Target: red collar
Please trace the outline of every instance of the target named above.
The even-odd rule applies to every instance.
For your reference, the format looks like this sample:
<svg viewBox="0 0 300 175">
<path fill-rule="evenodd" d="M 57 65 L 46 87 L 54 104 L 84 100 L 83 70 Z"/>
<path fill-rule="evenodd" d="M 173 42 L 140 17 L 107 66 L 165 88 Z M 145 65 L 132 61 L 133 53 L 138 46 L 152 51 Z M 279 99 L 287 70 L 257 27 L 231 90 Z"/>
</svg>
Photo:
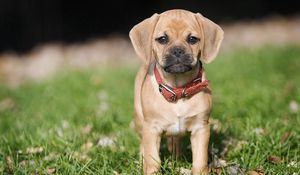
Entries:
<svg viewBox="0 0 300 175">
<path fill-rule="evenodd" d="M 189 97 L 197 93 L 206 88 L 207 88 L 208 84 L 208 80 L 206 80 L 202 81 L 202 76 L 203 70 L 201 62 L 200 63 L 200 67 L 198 75 L 196 79 L 182 87 L 171 87 L 163 83 L 162 79 L 155 64 L 154 68 L 154 72 L 156 80 L 159 86 L 159 90 L 166 100 L 170 102 L 176 102 L 178 99 L 183 98 Z"/>
</svg>

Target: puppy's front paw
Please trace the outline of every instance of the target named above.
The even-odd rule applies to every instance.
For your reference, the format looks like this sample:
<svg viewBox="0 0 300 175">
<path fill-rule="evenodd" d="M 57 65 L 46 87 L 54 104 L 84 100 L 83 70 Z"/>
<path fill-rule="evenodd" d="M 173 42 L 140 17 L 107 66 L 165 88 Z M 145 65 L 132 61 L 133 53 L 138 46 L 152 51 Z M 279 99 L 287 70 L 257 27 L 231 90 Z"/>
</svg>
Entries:
<svg viewBox="0 0 300 175">
<path fill-rule="evenodd" d="M 158 171 L 158 170 L 156 166 L 154 166 L 148 167 L 150 166 L 146 167 L 145 172 L 144 170 L 144 175 L 153 175 L 157 173 Z"/>
<path fill-rule="evenodd" d="M 208 166 L 203 166 L 205 167 L 199 167 L 201 168 L 195 167 L 193 167 L 192 170 L 192 175 L 208 175 L 209 173 L 209 171 Z"/>
</svg>

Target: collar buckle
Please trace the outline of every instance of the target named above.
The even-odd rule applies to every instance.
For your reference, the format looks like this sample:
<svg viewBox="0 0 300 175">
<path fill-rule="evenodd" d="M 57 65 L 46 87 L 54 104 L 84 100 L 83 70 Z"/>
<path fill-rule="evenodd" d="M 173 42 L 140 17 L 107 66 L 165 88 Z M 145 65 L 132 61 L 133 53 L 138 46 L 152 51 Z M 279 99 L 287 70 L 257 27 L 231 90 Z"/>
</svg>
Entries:
<svg viewBox="0 0 300 175">
<path fill-rule="evenodd" d="M 164 89 L 171 93 L 172 95 L 170 98 L 171 103 L 172 102 L 175 102 L 177 100 L 177 96 L 175 92 L 168 86 L 164 84 L 160 83 L 159 85 L 159 89 L 160 93 L 164 95 L 163 93 L 163 89 Z"/>
<path fill-rule="evenodd" d="M 184 98 L 188 96 L 188 93 L 186 92 L 186 88 L 184 88 L 181 94 L 182 97 Z"/>
</svg>

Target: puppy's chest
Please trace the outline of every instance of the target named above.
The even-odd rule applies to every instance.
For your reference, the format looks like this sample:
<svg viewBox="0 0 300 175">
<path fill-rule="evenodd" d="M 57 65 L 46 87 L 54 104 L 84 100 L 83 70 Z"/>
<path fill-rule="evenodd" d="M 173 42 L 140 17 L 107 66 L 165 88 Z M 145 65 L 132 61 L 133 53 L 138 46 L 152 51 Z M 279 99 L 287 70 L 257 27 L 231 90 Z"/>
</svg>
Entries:
<svg viewBox="0 0 300 175">
<path fill-rule="evenodd" d="M 171 121 L 173 122 L 168 123 L 165 127 L 164 131 L 167 136 L 172 135 L 182 135 L 186 133 L 187 131 L 187 123 L 186 118 L 182 117 L 178 117 L 178 118 L 175 119 L 175 118 Z"/>
<path fill-rule="evenodd" d="M 167 113 L 162 114 L 165 122 L 164 123 L 163 129 L 166 135 L 180 135 L 184 134 L 189 130 L 189 126 L 192 121 L 193 121 L 195 117 L 193 113 L 190 112 L 192 112 L 191 107 L 187 105 L 180 101 L 175 105 L 171 106 L 169 112 Z"/>
<path fill-rule="evenodd" d="M 189 98 L 183 98 L 174 103 L 168 102 L 160 93 L 155 79 L 152 75 L 152 81 L 145 81 L 149 83 L 143 91 L 145 95 L 146 94 L 152 91 L 151 96 L 143 96 L 143 110 L 145 111 L 144 115 L 145 119 L 148 124 L 152 125 L 153 129 L 159 132 L 163 132 L 167 135 L 182 135 L 187 132 L 190 132 L 191 130 L 199 125 L 199 121 L 204 120 L 210 110 L 211 106 L 209 102 L 211 97 L 208 93 L 202 91 L 196 94 Z M 150 103 L 149 104 L 149 99 L 156 99 Z"/>
</svg>

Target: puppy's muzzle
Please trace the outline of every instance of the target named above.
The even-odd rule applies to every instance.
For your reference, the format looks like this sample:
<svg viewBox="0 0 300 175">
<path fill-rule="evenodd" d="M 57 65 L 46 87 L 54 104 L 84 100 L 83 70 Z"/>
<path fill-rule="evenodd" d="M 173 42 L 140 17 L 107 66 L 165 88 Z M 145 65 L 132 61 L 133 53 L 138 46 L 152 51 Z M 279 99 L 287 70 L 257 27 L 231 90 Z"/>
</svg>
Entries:
<svg viewBox="0 0 300 175">
<path fill-rule="evenodd" d="M 169 73 L 184 73 L 189 71 L 192 69 L 192 65 L 193 59 L 191 55 L 192 54 L 187 54 L 185 48 L 180 46 L 176 46 L 171 48 L 170 48 L 168 53 L 165 57 L 165 61 L 164 70 Z"/>
</svg>

